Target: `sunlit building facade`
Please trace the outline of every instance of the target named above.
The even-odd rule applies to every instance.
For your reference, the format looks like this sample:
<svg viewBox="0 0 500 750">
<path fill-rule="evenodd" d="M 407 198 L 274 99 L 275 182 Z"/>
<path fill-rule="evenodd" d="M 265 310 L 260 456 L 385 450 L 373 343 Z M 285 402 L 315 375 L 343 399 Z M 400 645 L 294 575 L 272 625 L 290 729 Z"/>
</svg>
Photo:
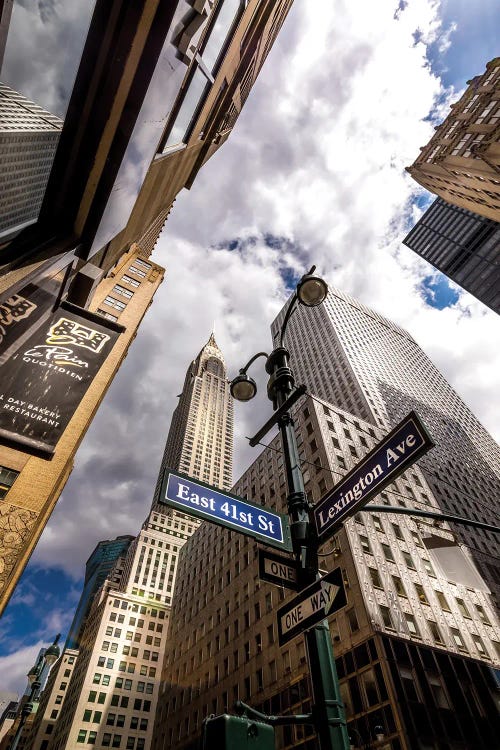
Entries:
<svg viewBox="0 0 500 750">
<path fill-rule="evenodd" d="M 55 701 L 60 693 L 58 679 L 53 680 L 49 696 L 44 696 L 44 709 L 28 750 L 60 750 L 91 745 L 120 748 L 124 750 L 149 750 L 157 701 L 161 666 L 163 662 L 180 550 L 200 524 L 197 519 L 170 510 L 157 501 L 165 468 L 189 472 L 193 477 L 227 487 L 230 482 L 232 462 L 233 414 L 224 359 L 212 333 L 196 358 L 188 367 L 183 390 L 171 424 L 150 513 L 136 538 L 122 537 L 98 545 L 89 559 L 85 584 L 67 644 L 78 643 L 79 649 L 74 674 L 63 697 L 64 705 L 59 713 L 53 714 Z M 117 561 L 99 591 L 94 591 L 97 580 L 113 555 Z M 42 748 L 39 743 L 41 737 L 48 742 Z"/>
<path fill-rule="evenodd" d="M 413 408 L 425 422 L 436 446 L 419 460 L 419 465 L 442 511 L 498 526 L 498 509 L 494 500 L 500 496 L 500 448 L 408 332 L 351 297 L 335 289 L 331 289 L 327 299 L 321 306 L 307 311 L 299 307 L 289 321 L 285 344 L 289 348 L 297 381 L 305 383 L 311 392 L 387 431 L 397 425 Z M 456 524 L 453 529 L 458 538 L 467 545 L 483 577 L 498 600 L 500 572 L 498 539 L 493 532 Z M 272 325 L 273 338 L 277 336 L 285 311 L 285 306 Z"/>
<path fill-rule="evenodd" d="M 466 90 L 459 100 L 452 105 L 450 114 L 436 130 L 429 143 L 422 147 L 420 155 L 407 170 L 417 182 L 449 203 L 495 221 L 500 221 L 500 141 L 499 134 L 500 112 L 500 56 L 487 63 L 485 72 L 469 81 Z"/>
<path fill-rule="evenodd" d="M 0 507 L 0 613 L 5 606 L 52 512 L 73 467 L 75 453 L 116 373 L 121 365 L 158 288 L 163 281 L 164 269 L 148 259 L 137 245 L 133 245 L 106 274 L 87 273 L 85 266 L 77 273 L 72 290 L 73 299 L 81 304 L 63 304 L 53 312 L 57 283 L 50 280 L 42 282 L 31 297 L 18 293 L 1 305 L 5 334 L 1 343 L 3 357 L 2 380 L 3 385 L 0 438 L 0 493 L 3 498 Z M 73 345 L 74 364 L 52 364 L 46 338 L 55 343 L 63 342 Z M 87 365 L 85 372 L 95 371 L 84 381 L 78 363 Z M 35 356 L 39 351 L 46 352 L 46 356 Z M 64 269 L 55 276 L 64 275 Z"/>
</svg>

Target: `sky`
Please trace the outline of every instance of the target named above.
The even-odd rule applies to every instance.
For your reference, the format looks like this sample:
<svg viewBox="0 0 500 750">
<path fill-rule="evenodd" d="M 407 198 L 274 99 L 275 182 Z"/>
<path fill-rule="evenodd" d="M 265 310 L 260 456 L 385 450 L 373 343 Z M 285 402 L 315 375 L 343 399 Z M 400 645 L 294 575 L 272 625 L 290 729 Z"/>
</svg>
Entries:
<svg viewBox="0 0 500 750">
<path fill-rule="evenodd" d="M 270 324 L 292 289 L 294 280 L 314 263 L 330 284 L 350 294 L 408 330 L 490 432 L 499 438 L 500 334 L 498 317 L 403 246 L 401 240 L 433 198 L 404 172 L 467 84 L 496 53 L 494 29 L 498 28 L 498 5 L 490 0 L 475 4 L 472 19 L 468 2 L 456 0 L 368 0 L 295 3 L 228 142 L 201 171 L 192 189 L 179 195 L 152 258 L 167 268 L 166 276 L 130 350 L 78 452 L 72 474 L 0 624 L 0 689 L 24 691 L 26 674 L 41 646 L 50 643 L 57 632 L 67 633 L 81 589 L 85 562 L 98 540 L 137 533 L 149 507 L 171 417 L 188 365 L 208 339 L 213 326 L 231 378 L 256 351 L 270 351 Z M 252 405 L 235 404 L 235 480 L 258 454 L 245 441 L 270 416 L 261 359 L 251 368 L 260 390 Z M 76 24 L 75 4 L 45 0 L 39 5 L 59 15 L 61 30 Z M 53 102 L 64 100 L 47 55 L 46 84 Z"/>
</svg>

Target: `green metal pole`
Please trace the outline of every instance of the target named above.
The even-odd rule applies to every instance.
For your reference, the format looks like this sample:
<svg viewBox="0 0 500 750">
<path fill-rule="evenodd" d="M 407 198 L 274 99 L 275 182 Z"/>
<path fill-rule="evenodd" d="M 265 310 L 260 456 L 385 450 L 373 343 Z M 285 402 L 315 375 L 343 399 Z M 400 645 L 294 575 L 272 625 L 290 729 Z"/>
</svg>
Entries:
<svg viewBox="0 0 500 750">
<path fill-rule="evenodd" d="M 349 750 L 350 745 L 328 624 L 326 620 L 319 625 L 307 632 L 305 636 L 314 701 L 314 719 L 321 750 Z M 299 583 L 301 590 L 317 579 L 319 575 L 315 529 L 309 519 L 309 505 L 306 497 L 293 422 L 290 414 L 286 412 L 278 421 L 282 440 L 288 488 L 287 504 L 291 523 L 291 531 L 294 549 L 299 566 Z M 266 370 L 271 376 L 268 385 L 268 395 L 275 409 L 281 406 L 293 390 L 294 378 L 289 366 L 289 353 L 284 347 L 278 347 L 271 354 L 266 363 Z"/>
</svg>

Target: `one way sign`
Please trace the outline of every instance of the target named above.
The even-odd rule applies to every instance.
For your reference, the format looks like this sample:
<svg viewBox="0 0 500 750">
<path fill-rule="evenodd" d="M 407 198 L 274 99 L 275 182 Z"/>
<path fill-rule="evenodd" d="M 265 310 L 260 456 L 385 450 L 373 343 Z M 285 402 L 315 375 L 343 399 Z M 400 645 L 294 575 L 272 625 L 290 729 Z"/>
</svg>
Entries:
<svg viewBox="0 0 500 750">
<path fill-rule="evenodd" d="M 277 611 L 279 645 L 282 646 L 297 636 L 320 622 L 330 614 L 339 610 L 347 604 L 347 600 L 344 587 L 341 568 L 337 568 L 306 588 L 296 597 Z"/>
</svg>

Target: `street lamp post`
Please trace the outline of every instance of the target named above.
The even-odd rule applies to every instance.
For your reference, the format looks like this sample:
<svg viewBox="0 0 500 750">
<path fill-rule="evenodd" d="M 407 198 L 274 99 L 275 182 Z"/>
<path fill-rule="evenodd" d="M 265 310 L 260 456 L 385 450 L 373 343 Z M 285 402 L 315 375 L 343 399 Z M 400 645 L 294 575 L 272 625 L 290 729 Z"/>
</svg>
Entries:
<svg viewBox="0 0 500 750">
<path fill-rule="evenodd" d="M 305 390 L 295 388 L 295 379 L 289 364 L 289 352 L 283 345 L 286 326 L 298 303 L 311 308 L 324 302 L 329 288 L 324 280 L 314 275 L 315 266 L 302 277 L 285 315 L 281 329 L 279 343 L 269 356 L 263 352 L 254 356 L 231 383 L 230 392 L 236 400 L 247 401 L 255 396 L 257 389 L 255 381 L 246 374 L 248 367 L 260 356 L 266 357 L 266 371 L 269 376 L 267 392 L 278 418 L 270 421 L 278 424 L 282 440 L 288 490 L 287 503 L 294 552 L 299 570 L 299 591 L 319 578 L 318 558 L 317 554 L 318 542 L 315 526 L 310 519 L 311 506 L 306 496 L 292 417 L 289 410 L 294 394 L 302 394 Z M 322 750 L 349 750 L 349 740 L 334 658 L 328 622 L 324 621 L 306 632 L 305 636 L 314 700 L 313 718 Z M 260 433 L 268 429 L 267 424 Z"/>
<path fill-rule="evenodd" d="M 52 645 L 47 648 L 44 653 L 40 655 L 37 661 L 27 674 L 30 687 L 30 693 L 28 698 L 22 707 L 20 720 L 15 735 L 11 744 L 9 750 L 16 750 L 22 735 L 24 727 L 34 708 L 34 703 L 39 700 L 39 695 L 42 685 L 42 677 L 45 669 L 52 666 L 60 656 L 60 650 L 57 644 L 60 637 L 58 633 Z"/>
</svg>

